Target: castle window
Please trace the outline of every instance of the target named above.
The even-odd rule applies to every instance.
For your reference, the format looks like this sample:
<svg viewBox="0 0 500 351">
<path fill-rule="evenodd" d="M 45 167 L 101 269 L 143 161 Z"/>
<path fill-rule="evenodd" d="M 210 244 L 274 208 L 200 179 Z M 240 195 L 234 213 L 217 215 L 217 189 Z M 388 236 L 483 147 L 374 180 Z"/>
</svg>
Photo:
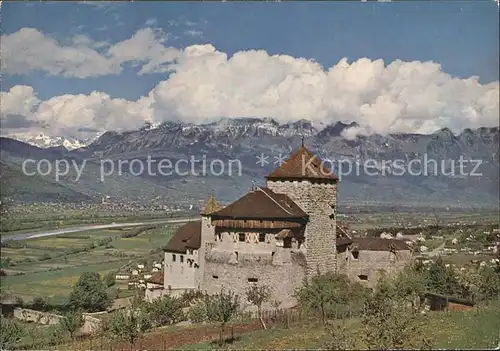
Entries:
<svg viewBox="0 0 500 351">
<path fill-rule="evenodd" d="M 258 279 L 256 278 L 248 278 L 248 282 L 254 283 L 258 282 Z"/>
<path fill-rule="evenodd" d="M 368 276 L 366 275 L 360 275 L 357 277 L 361 280 L 365 280 L 364 281 L 368 280 Z"/>
<path fill-rule="evenodd" d="M 292 246 L 292 238 L 284 238 L 283 243 L 283 247 L 286 248 L 291 248 Z"/>
<path fill-rule="evenodd" d="M 359 251 L 352 251 L 352 255 L 354 259 L 359 259 Z"/>
<path fill-rule="evenodd" d="M 238 262 L 238 260 L 239 256 L 237 250 L 235 253 L 236 262 Z"/>
<path fill-rule="evenodd" d="M 182 255 L 180 255 L 180 262 L 183 263 L 184 261 L 184 256 Z"/>
<path fill-rule="evenodd" d="M 176 255 L 174 254 L 172 254 L 172 262 L 176 262 Z"/>
<path fill-rule="evenodd" d="M 240 243 L 241 242 L 245 242 L 246 238 L 246 237 L 245 233 L 239 233 L 238 235 Z"/>
<path fill-rule="evenodd" d="M 218 276 L 216 275 L 212 275 L 213 280 L 214 279 L 218 279 Z"/>
<path fill-rule="evenodd" d="M 266 234 L 264 233 L 259 233 L 259 242 L 265 242 Z"/>
<path fill-rule="evenodd" d="M 215 241 L 219 241 L 222 242 L 222 238 L 221 233 L 216 233 L 215 236 Z"/>
</svg>

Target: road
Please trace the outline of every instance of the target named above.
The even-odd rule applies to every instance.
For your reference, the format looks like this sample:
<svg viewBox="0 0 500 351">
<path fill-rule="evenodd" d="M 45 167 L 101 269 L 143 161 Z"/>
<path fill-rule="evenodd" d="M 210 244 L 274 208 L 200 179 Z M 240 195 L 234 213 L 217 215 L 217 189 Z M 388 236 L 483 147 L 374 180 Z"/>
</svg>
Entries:
<svg viewBox="0 0 500 351">
<path fill-rule="evenodd" d="M 139 222 L 116 223 L 97 225 L 94 224 L 88 225 L 50 230 L 33 232 L 29 233 L 21 233 L 10 235 L 5 235 L 0 238 L 1 242 L 13 240 L 24 240 L 37 238 L 58 235 L 63 234 L 102 229 L 118 228 L 139 226 L 148 225 L 158 224 L 179 223 L 187 222 L 193 220 L 197 220 L 197 218 L 188 219 L 184 218 L 179 219 L 174 219 L 162 220 Z"/>
</svg>

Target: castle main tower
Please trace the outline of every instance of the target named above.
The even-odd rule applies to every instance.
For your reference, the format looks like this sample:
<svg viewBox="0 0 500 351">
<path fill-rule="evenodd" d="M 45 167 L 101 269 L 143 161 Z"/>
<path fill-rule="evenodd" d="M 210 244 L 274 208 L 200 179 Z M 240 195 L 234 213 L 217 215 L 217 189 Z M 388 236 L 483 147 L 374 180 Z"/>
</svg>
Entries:
<svg viewBox="0 0 500 351">
<path fill-rule="evenodd" d="M 336 200 L 338 177 L 324 165 L 320 159 L 303 145 L 294 152 L 282 165 L 267 176 L 267 187 L 277 193 L 282 193 L 287 195 L 310 216 L 305 231 L 305 239 L 307 270 L 307 276 L 310 277 L 316 274 L 336 271 Z"/>
</svg>

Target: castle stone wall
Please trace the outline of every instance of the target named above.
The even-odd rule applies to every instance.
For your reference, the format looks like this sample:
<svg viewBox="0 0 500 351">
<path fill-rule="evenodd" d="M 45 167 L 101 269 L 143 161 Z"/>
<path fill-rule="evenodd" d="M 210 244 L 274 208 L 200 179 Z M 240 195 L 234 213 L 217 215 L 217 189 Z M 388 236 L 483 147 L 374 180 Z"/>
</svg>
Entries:
<svg viewBox="0 0 500 351">
<path fill-rule="evenodd" d="M 305 180 L 281 181 L 267 180 L 267 187 L 277 193 L 282 193 L 287 195 L 296 203 L 309 215 L 309 221 L 306 227 L 305 234 L 306 242 L 305 240 L 307 267 L 307 274 L 309 277 L 316 274 L 319 270 L 320 273 L 333 272 L 336 270 L 336 217 L 335 213 L 336 205 L 337 186 L 334 182 L 327 183 Z"/>
<path fill-rule="evenodd" d="M 263 308 L 269 308 L 271 301 L 276 300 L 281 301 L 281 308 L 293 307 L 297 302 L 293 296 L 296 288 L 300 286 L 303 282 L 305 277 L 305 260 L 301 261 L 300 257 L 304 253 L 292 253 L 290 249 L 280 249 L 277 251 L 286 250 L 289 254 L 279 252 L 278 256 L 286 256 L 290 259 L 284 259 L 287 263 L 283 263 L 279 260 L 273 263 L 273 257 L 269 254 L 265 255 L 248 253 L 240 256 L 237 263 L 231 260 L 227 253 L 215 250 L 208 255 L 206 259 L 206 271 L 204 277 L 204 290 L 210 294 L 215 294 L 221 291 L 222 288 L 232 291 L 239 295 L 242 303 L 247 304 L 245 293 L 246 289 L 253 284 L 260 286 L 265 285 L 269 287 L 272 292 L 272 296 L 269 302 L 264 305 Z M 299 257 L 293 258 L 297 254 Z"/>
<path fill-rule="evenodd" d="M 347 250 L 338 254 L 339 269 L 338 272 L 342 274 L 346 274 L 352 281 L 358 281 L 372 287 L 375 286 L 380 275 L 380 271 L 384 271 L 388 276 L 392 276 L 403 269 L 412 259 L 411 251 L 407 250 L 396 251 L 397 254 L 387 251 L 376 251 L 360 250 L 357 260 L 349 250 Z"/>
</svg>

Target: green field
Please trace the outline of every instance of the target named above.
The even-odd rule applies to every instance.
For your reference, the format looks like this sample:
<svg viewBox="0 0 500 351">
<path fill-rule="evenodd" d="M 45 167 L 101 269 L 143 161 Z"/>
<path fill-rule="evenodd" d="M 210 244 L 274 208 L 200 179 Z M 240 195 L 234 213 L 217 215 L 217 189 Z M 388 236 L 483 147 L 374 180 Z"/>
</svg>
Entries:
<svg viewBox="0 0 500 351">
<path fill-rule="evenodd" d="M 167 225 L 145 230 L 134 237 L 121 237 L 138 230 L 137 228 L 95 230 L 91 231 L 34 239 L 12 243 L 13 247 L 2 247 L 2 261 L 9 259 L 14 263 L 2 269 L 9 275 L 2 278 L 2 285 L 10 292 L 25 299 L 29 299 L 38 296 L 58 296 L 70 294 L 73 285 L 78 279 L 81 273 L 88 271 L 98 272 L 102 274 L 118 269 L 132 262 L 147 261 L 157 256 L 161 259 L 161 247 L 166 245 L 176 227 L 175 225 Z M 79 250 L 82 252 L 74 252 L 70 250 Z"/>
</svg>

